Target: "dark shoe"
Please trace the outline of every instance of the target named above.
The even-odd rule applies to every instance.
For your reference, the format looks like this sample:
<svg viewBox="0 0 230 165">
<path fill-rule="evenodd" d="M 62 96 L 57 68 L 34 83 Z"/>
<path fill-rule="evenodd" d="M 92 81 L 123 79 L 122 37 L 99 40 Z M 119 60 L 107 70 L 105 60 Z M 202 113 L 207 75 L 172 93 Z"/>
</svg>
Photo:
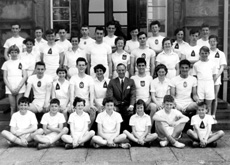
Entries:
<svg viewBox="0 0 230 165">
<path fill-rule="evenodd" d="M 150 148 L 152 144 L 152 142 L 147 142 L 143 145 L 146 147 Z"/>
<path fill-rule="evenodd" d="M 48 148 L 51 146 L 48 144 L 38 144 L 37 147 L 38 150 Z"/>
<path fill-rule="evenodd" d="M 200 144 L 198 142 L 194 141 L 192 143 L 192 147 L 195 148 L 201 147 L 200 146 Z"/>
<path fill-rule="evenodd" d="M 65 147 L 66 150 L 71 149 L 73 149 L 73 145 L 71 144 L 66 144 Z"/>
<path fill-rule="evenodd" d="M 214 148 L 218 147 L 217 146 L 217 142 L 213 142 L 211 143 L 207 146 Z"/>
<path fill-rule="evenodd" d="M 36 148 L 38 145 L 38 143 L 36 142 L 29 142 L 27 145 L 28 148 Z"/>
</svg>

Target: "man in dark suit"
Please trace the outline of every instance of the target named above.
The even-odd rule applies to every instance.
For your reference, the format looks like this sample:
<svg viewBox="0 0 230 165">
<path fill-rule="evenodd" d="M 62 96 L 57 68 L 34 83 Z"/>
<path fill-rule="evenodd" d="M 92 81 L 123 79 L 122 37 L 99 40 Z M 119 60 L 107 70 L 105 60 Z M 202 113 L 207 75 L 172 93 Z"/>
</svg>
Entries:
<svg viewBox="0 0 230 165">
<path fill-rule="evenodd" d="M 116 107 L 116 111 L 120 113 L 121 114 L 123 119 L 123 123 L 121 125 L 121 130 L 127 129 L 130 130 L 129 124 L 129 120 L 131 116 L 134 112 L 134 106 L 136 98 L 136 93 L 135 84 L 133 80 L 126 77 L 125 76 L 126 70 L 126 66 L 123 64 L 121 63 L 117 65 L 117 69 L 118 77 L 114 79 L 111 80 L 108 86 L 107 91 L 106 97 L 112 97 L 114 101 L 114 103 Z"/>
</svg>

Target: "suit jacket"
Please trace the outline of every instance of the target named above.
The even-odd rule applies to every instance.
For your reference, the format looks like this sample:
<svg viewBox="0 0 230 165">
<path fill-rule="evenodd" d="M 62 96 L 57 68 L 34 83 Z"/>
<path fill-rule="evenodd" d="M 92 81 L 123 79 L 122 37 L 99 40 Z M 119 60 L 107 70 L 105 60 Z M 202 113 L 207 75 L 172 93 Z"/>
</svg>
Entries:
<svg viewBox="0 0 230 165">
<path fill-rule="evenodd" d="M 134 105 L 136 100 L 136 89 L 135 84 L 133 80 L 125 77 L 124 82 L 124 86 L 122 91 L 121 86 L 119 78 L 118 77 L 116 78 L 111 80 L 109 83 L 107 90 L 106 97 L 112 97 L 114 101 L 115 106 L 120 105 L 128 106 L 130 105 Z"/>
</svg>

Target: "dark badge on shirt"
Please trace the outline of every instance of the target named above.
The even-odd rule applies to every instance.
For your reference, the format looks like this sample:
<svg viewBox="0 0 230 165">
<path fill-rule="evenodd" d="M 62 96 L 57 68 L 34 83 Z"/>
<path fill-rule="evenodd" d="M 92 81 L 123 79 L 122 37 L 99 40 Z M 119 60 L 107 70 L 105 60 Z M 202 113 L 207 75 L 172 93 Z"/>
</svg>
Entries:
<svg viewBox="0 0 230 165">
<path fill-rule="evenodd" d="M 140 81 L 141 88 L 142 87 L 146 86 L 145 85 L 145 81 Z"/>
<path fill-rule="evenodd" d="M 179 44 L 177 43 L 174 48 L 177 49 L 179 49 Z"/>
<path fill-rule="evenodd" d="M 41 87 L 41 81 L 38 81 L 37 83 L 37 87 Z"/>
<path fill-rule="evenodd" d="M 84 88 L 84 83 L 82 82 L 79 83 L 79 88 Z"/>
<path fill-rule="evenodd" d="M 188 87 L 187 86 L 187 82 L 184 82 L 183 85 L 184 88 Z"/>
<path fill-rule="evenodd" d="M 123 54 L 122 56 L 122 60 L 126 60 L 127 59 L 127 55 Z"/>
<path fill-rule="evenodd" d="M 85 40 L 84 45 L 86 45 L 86 41 Z"/>
<path fill-rule="evenodd" d="M 56 86 L 56 90 L 60 90 L 60 86 L 57 82 Z"/>
<path fill-rule="evenodd" d="M 195 57 L 195 54 L 194 49 L 191 53 L 191 57 Z"/>
<path fill-rule="evenodd" d="M 145 59 L 146 58 L 146 54 L 144 53 L 140 56 Z"/>
<path fill-rule="evenodd" d="M 22 69 L 22 64 L 20 63 L 19 62 L 18 69 Z"/>
<path fill-rule="evenodd" d="M 159 42 L 157 38 L 155 41 L 156 46 L 157 45 L 158 45 Z"/>
<path fill-rule="evenodd" d="M 201 130 L 202 129 L 205 129 L 205 126 L 203 120 L 200 125 Z"/>
<path fill-rule="evenodd" d="M 107 82 L 105 81 L 103 85 L 103 88 L 107 88 Z"/>
<path fill-rule="evenodd" d="M 51 47 L 48 51 L 48 54 L 52 54 L 52 50 Z"/>
<path fill-rule="evenodd" d="M 218 52 L 215 54 L 215 58 L 220 58 L 220 56 Z"/>
</svg>

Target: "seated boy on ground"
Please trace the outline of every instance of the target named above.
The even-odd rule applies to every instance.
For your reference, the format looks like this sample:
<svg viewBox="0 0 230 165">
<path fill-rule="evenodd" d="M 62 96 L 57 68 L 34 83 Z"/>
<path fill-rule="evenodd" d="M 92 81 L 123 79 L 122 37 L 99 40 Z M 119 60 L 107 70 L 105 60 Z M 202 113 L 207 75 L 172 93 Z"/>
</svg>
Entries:
<svg viewBox="0 0 230 165">
<path fill-rule="evenodd" d="M 43 125 L 43 129 L 41 128 L 37 131 L 42 132 L 44 133 L 42 134 L 38 134 L 34 136 L 34 140 L 39 143 L 37 147 L 37 149 L 41 149 L 50 147 L 53 144 L 61 138 L 61 136 L 68 133 L 68 129 L 67 127 L 63 127 L 63 124 L 66 122 L 63 114 L 59 112 L 60 108 L 60 101 L 57 99 L 55 98 L 50 101 L 50 111 L 44 114 L 41 120 L 41 124 Z"/>
<path fill-rule="evenodd" d="M 4 130 L 1 132 L 2 136 L 6 139 L 10 146 L 17 145 L 24 146 L 24 147 L 28 146 L 28 143 L 32 141 L 35 134 L 35 132 L 37 129 L 37 125 L 38 123 L 34 113 L 30 111 L 29 110 L 29 99 L 25 97 L 21 97 L 18 102 L 18 107 L 19 111 L 13 114 L 11 119 L 10 122 L 10 131 Z"/>
<path fill-rule="evenodd" d="M 95 134 L 95 133 L 93 130 L 89 131 L 90 118 L 88 114 L 89 113 L 84 112 L 85 104 L 85 100 L 81 98 L 77 97 L 75 97 L 73 104 L 73 105 L 75 112 L 72 113 L 69 118 L 68 123 L 69 125 L 70 123 L 70 135 L 64 135 L 60 138 L 66 143 L 68 143 L 65 146 L 66 149 L 71 149 L 76 148 L 80 146 L 83 146 L 85 142 L 89 141 Z"/>
<path fill-rule="evenodd" d="M 185 147 L 185 144 L 179 142 L 178 139 L 180 138 L 185 125 L 189 120 L 189 118 L 182 114 L 179 110 L 175 109 L 172 108 L 176 106 L 175 105 L 174 98 L 170 95 L 165 95 L 164 99 L 163 100 L 163 106 L 164 108 L 155 113 L 154 117 L 153 115 L 153 120 L 155 120 L 156 133 L 158 134 L 158 138 L 160 141 L 160 146 L 163 147 L 167 146 L 169 142 L 175 147 L 177 148 L 181 148 Z"/>
<path fill-rule="evenodd" d="M 130 119 L 129 124 L 132 128 L 132 133 L 128 132 L 130 131 L 124 130 L 124 132 L 123 133 L 127 135 L 127 138 L 136 143 L 143 146 L 145 144 L 148 146 L 150 146 L 152 141 L 153 141 L 157 138 L 157 134 L 155 133 L 151 134 L 149 130 L 151 126 L 151 120 L 149 115 L 145 114 L 146 106 L 145 102 L 143 100 L 139 99 L 134 106 L 136 111 L 136 114 L 132 115 Z"/>
<path fill-rule="evenodd" d="M 220 139 L 220 138 L 224 136 L 224 132 L 221 130 L 218 131 L 214 133 L 213 134 L 211 130 L 212 128 L 212 124 L 214 124 L 214 120 L 211 115 L 207 114 L 207 105 L 204 103 L 206 102 L 199 102 L 198 105 L 197 114 L 191 118 L 191 125 L 193 126 L 193 130 L 189 129 L 187 132 L 188 136 L 193 140 L 193 147 L 199 147 L 199 146 L 203 148 L 207 146 L 208 145 L 214 147 L 218 146 L 216 141 Z"/>
<path fill-rule="evenodd" d="M 99 113 L 96 119 L 98 131 L 98 135 L 94 136 L 91 141 L 94 147 L 97 148 L 102 146 L 115 147 L 130 148 L 130 144 L 128 143 L 127 136 L 124 134 L 120 134 L 121 121 L 122 122 L 123 121 L 121 115 L 117 112 L 114 111 L 114 103 L 112 98 L 105 98 L 103 102 L 104 107 L 105 105 L 105 109 L 103 112 Z"/>
</svg>

